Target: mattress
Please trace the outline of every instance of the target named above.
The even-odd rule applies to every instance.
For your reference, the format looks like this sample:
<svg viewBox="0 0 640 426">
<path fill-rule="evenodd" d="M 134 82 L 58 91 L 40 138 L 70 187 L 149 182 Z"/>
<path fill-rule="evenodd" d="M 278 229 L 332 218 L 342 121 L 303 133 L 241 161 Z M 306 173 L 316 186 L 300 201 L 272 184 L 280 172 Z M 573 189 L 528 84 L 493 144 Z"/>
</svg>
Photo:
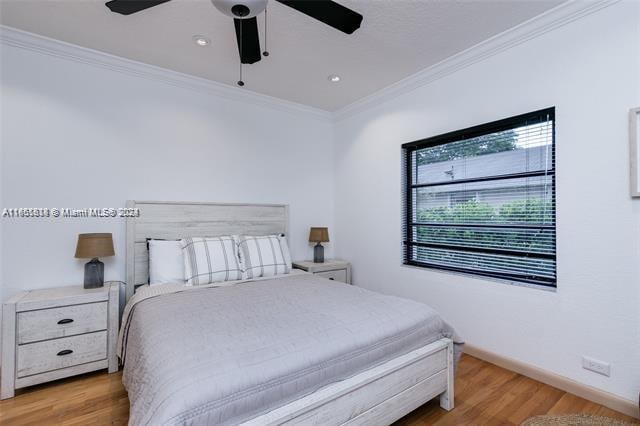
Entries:
<svg viewBox="0 0 640 426">
<path fill-rule="evenodd" d="M 337 381 L 345 379 L 443 337 L 453 337 L 453 331 L 432 308 L 420 303 L 377 293 L 310 274 L 294 274 L 270 279 L 238 282 L 233 285 L 200 287 L 158 286 L 133 297 L 125 309 L 119 344 L 119 354 L 124 364 L 123 381 L 130 398 L 130 425 L 188 424 L 192 425 L 237 424 L 267 412 Z"/>
</svg>

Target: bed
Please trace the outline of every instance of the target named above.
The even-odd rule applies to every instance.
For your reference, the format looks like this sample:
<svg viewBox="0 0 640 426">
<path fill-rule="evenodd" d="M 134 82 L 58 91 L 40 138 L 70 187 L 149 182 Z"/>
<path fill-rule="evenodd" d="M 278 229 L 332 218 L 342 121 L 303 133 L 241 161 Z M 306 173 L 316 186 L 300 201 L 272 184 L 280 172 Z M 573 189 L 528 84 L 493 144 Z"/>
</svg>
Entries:
<svg viewBox="0 0 640 426">
<path fill-rule="evenodd" d="M 149 287 L 144 285 L 148 278 L 147 238 L 172 239 L 196 236 L 288 234 L 288 209 L 287 205 L 143 202 L 130 201 L 128 207 L 139 210 L 140 215 L 127 221 L 127 303 L 123 316 L 118 349 L 124 367 L 123 380 L 131 402 L 130 424 L 239 424 L 254 425 L 277 424 L 389 424 L 433 398 L 439 397 L 441 408 L 453 409 L 453 376 L 457 347 L 452 329 L 428 306 L 408 300 L 384 295 L 295 270 L 288 274 L 192 287 L 174 284 Z"/>
</svg>

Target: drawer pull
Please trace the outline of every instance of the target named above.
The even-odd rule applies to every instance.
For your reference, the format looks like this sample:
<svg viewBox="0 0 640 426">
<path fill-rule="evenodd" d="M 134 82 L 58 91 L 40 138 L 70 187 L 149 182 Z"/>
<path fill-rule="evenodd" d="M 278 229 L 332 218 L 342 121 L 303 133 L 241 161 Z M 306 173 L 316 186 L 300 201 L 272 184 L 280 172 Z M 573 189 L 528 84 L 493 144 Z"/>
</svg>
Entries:
<svg viewBox="0 0 640 426">
<path fill-rule="evenodd" d="M 57 324 L 61 324 L 59 325 L 71 323 L 75 320 L 67 318 L 66 319 L 62 319 L 57 322 Z"/>
<path fill-rule="evenodd" d="M 63 356 L 68 355 L 74 352 L 72 351 L 74 350 L 67 349 L 65 350 L 63 350 L 57 353 L 57 356 Z"/>
<path fill-rule="evenodd" d="M 335 278 L 331 277 L 330 276 L 329 280 L 335 280 Z"/>
</svg>

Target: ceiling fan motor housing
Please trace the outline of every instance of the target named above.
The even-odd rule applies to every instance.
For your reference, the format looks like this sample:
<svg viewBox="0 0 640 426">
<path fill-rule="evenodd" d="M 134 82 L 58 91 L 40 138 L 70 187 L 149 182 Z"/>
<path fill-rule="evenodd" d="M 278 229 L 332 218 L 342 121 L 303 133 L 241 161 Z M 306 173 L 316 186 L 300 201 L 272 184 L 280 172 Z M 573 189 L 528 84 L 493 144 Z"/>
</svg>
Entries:
<svg viewBox="0 0 640 426">
<path fill-rule="evenodd" d="M 230 17 L 238 19 L 246 19 L 254 17 L 265 10 L 268 0 L 211 0 L 214 6 L 222 13 Z"/>
</svg>

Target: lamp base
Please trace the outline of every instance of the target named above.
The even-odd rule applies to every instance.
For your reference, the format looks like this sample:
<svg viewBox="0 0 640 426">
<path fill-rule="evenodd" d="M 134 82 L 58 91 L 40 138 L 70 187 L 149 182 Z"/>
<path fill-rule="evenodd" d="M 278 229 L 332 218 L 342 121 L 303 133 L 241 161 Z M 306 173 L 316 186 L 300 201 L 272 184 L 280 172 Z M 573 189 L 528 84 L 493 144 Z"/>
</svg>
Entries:
<svg viewBox="0 0 640 426">
<path fill-rule="evenodd" d="M 98 260 L 98 258 L 94 258 L 85 264 L 84 283 L 84 288 L 87 289 L 98 288 L 103 287 L 104 283 L 104 263 Z"/>
<path fill-rule="evenodd" d="M 316 263 L 324 263 L 324 247 L 318 242 L 314 247 L 314 258 L 313 262 Z"/>
</svg>

